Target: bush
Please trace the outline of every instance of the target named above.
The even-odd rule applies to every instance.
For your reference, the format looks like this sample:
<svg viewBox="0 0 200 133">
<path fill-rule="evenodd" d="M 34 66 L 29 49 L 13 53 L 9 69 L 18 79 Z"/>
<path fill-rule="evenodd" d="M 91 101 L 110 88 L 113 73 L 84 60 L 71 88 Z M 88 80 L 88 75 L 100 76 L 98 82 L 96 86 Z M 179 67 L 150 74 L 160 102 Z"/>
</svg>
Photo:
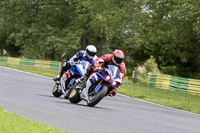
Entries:
<svg viewBox="0 0 200 133">
<path fill-rule="evenodd" d="M 148 78 L 148 76 L 150 73 L 157 74 L 161 74 L 160 70 L 158 69 L 158 65 L 156 63 L 154 58 L 152 56 L 150 59 L 146 60 L 142 66 L 138 65 L 137 69 L 136 70 L 136 80 L 137 82 L 146 83 Z"/>
<path fill-rule="evenodd" d="M 151 58 L 144 62 L 144 66 L 146 70 L 147 75 L 149 73 L 160 74 L 160 69 L 159 71 L 158 67 L 157 63 L 156 63 L 154 58 L 152 56 Z"/>
<path fill-rule="evenodd" d="M 161 67 L 163 73 L 167 73 L 165 74 L 171 75 L 178 76 L 178 75 L 176 71 L 176 66 L 168 66 L 164 67 Z"/>
<path fill-rule="evenodd" d="M 129 68 L 127 68 L 125 75 L 127 77 L 132 78 L 132 72 L 133 70 Z"/>
</svg>

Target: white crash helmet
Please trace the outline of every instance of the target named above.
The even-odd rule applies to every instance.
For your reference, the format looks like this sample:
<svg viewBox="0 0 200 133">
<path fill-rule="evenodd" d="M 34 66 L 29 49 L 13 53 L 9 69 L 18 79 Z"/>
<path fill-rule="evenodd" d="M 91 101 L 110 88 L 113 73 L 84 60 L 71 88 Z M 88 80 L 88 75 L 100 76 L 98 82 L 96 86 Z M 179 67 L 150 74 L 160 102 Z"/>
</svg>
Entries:
<svg viewBox="0 0 200 133">
<path fill-rule="evenodd" d="M 96 54 L 97 51 L 96 47 L 92 45 L 88 45 L 86 48 L 86 54 L 89 59 L 93 59 Z"/>
</svg>

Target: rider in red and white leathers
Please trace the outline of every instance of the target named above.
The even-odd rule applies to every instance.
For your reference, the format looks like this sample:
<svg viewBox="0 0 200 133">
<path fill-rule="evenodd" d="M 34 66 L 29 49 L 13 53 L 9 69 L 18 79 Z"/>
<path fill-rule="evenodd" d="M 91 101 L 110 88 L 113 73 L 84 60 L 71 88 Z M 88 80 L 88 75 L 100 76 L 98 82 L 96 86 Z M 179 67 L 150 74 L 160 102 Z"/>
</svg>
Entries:
<svg viewBox="0 0 200 133">
<path fill-rule="evenodd" d="M 107 66 L 108 65 L 115 65 L 119 67 L 120 71 L 120 77 L 123 83 L 123 81 L 124 75 L 126 71 L 126 67 L 124 62 L 119 63 L 115 62 L 117 63 L 114 63 L 115 59 L 113 62 L 114 56 L 113 54 L 108 54 L 104 55 L 99 58 L 97 58 L 97 59 L 93 61 L 93 64 L 96 68 L 93 69 L 103 68 Z M 101 60 L 105 61 L 104 62 L 104 63 L 100 65 Z M 86 77 L 87 75 L 89 73 L 86 73 Z"/>
<path fill-rule="evenodd" d="M 87 72 L 80 80 L 80 81 L 85 82 L 92 73 L 96 72 L 100 69 L 106 67 L 108 65 L 115 65 L 119 67 L 120 71 L 120 78 L 122 81 L 123 82 L 124 75 L 126 71 L 126 67 L 124 62 L 123 61 L 124 57 L 124 53 L 120 50 L 116 50 L 112 53 L 114 54 L 107 54 L 102 56 L 98 58 L 93 61 L 93 66 L 95 67 L 91 67 Z M 112 94 L 109 96 L 113 96 L 115 95 L 117 91 L 115 89 L 114 91 L 110 93 Z"/>
</svg>

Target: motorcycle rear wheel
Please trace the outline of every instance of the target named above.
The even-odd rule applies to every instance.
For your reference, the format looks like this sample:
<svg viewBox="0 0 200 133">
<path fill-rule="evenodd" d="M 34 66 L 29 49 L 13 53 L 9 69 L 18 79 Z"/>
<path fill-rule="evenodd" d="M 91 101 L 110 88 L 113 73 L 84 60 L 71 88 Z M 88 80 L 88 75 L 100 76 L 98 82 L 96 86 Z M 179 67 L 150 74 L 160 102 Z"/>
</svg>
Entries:
<svg viewBox="0 0 200 133">
<path fill-rule="evenodd" d="M 63 94 L 60 92 L 59 93 L 58 86 L 59 85 L 55 85 L 52 91 L 52 93 L 55 97 L 59 97 Z"/>
<path fill-rule="evenodd" d="M 88 106 L 92 107 L 99 103 L 104 97 L 106 94 L 108 90 L 108 87 L 106 86 L 102 86 L 98 93 L 94 95 L 89 96 L 89 99 L 87 103 Z"/>
</svg>

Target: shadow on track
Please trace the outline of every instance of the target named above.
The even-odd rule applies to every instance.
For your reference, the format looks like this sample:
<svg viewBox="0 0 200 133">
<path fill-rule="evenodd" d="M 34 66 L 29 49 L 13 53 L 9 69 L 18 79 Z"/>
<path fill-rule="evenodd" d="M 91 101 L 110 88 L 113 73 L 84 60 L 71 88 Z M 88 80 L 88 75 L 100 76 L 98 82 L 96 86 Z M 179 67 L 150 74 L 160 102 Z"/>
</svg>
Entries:
<svg viewBox="0 0 200 133">
<path fill-rule="evenodd" d="M 73 106 L 78 106 L 87 107 L 93 109 L 97 109 L 108 110 L 113 111 L 113 109 L 109 108 L 100 107 L 98 106 L 90 107 L 85 104 L 77 103 L 79 104 L 70 103 L 67 99 L 68 102 L 55 101 L 58 103 L 67 104 L 69 104 Z M 63 99 L 64 99 L 64 98 L 63 97 Z"/>
<path fill-rule="evenodd" d="M 64 97 L 60 96 L 61 97 L 56 97 L 52 95 L 48 95 L 40 94 L 36 94 L 36 95 L 44 97 L 54 98 L 61 99 L 65 99 Z M 66 99 L 66 100 L 67 100 L 68 99 Z"/>
<path fill-rule="evenodd" d="M 69 104 L 75 106 L 80 106 L 87 107 L 93 109 L 97 109 L 108 110 L 112 111 L 114 110 L 110 108 L 106 108 L 97 106 L 91 107 L 87 106 L 86 103 L 84 104 L 79 103 L 77 104 L 70 103 L 69 100 L 66 99 L 62 97 L 57 97 L 59 98 L 52 96 L 54 95 L 48 95 L 40 94 L 36 94 L 39 96 L 51 98 L 62 99 L 66 100 L 62 102 L 60 101 L 55 101 L 56 103 Z"/>
<path fill-rule="evenodd" d="M 40 94 L 36 94 L 36 95 L 44 97 L 51 97 L 51 98 L 55 96 L 51 95 L 48 95 Z"/>
</svg>

